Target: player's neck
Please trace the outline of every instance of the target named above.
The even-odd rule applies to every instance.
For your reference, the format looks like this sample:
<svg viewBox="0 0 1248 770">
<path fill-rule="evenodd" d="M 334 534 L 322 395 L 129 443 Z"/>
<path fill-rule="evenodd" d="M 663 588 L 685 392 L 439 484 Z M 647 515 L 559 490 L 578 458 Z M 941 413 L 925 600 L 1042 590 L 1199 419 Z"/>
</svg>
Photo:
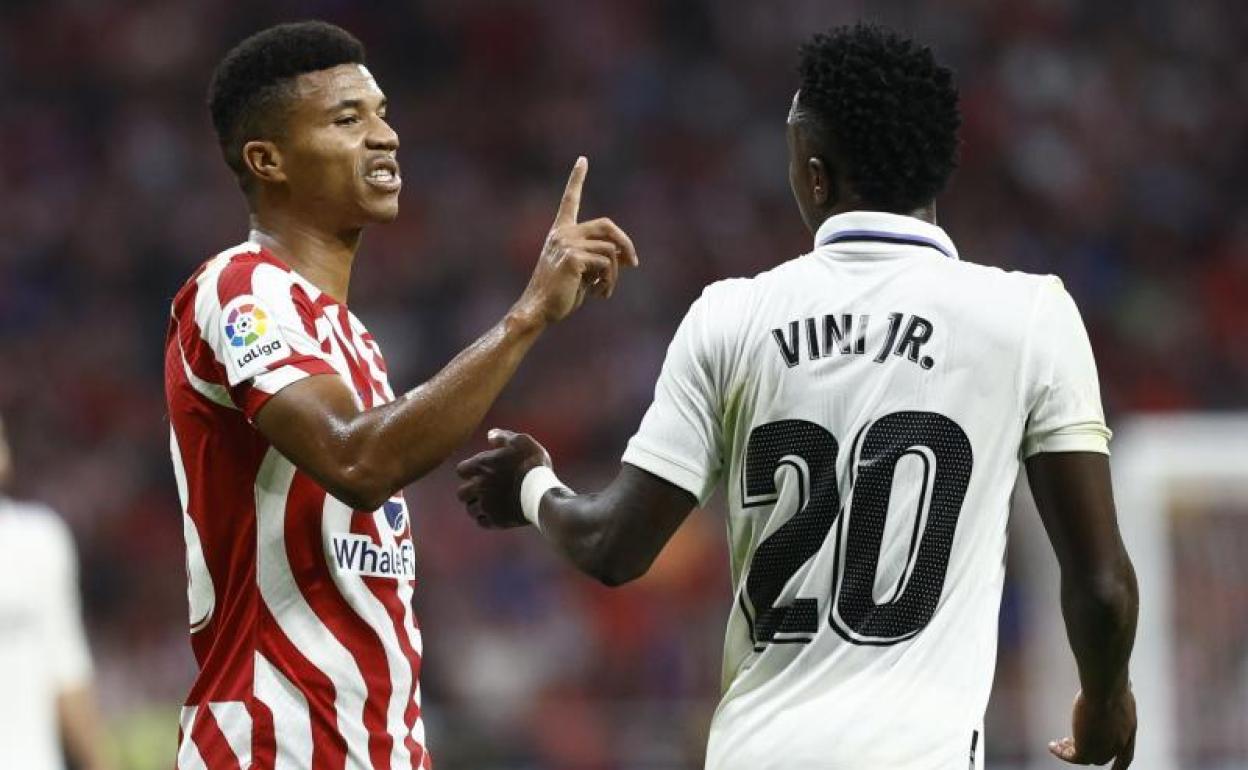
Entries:
<svg viewBox="0 0 1248 770">
<path fill-rule="evenodd" d="M 323 292 L 338 302 L 346 304 L 352 266 L 362 233 L 360 228 L 341 233 L 329 232 L 303 220 L 279 213 L 252 214 L 250 221 L 251 231 L 249 238 L 267 249 Z"/>
<path fill-rule="evenodd" d="M 912 217 L 931 224 L 936 224 L 936 209 L 934 201 L 926 205 L 906 213 L 905 216 Z M 811 233 L 817 232 L 819 227 L 823 222 L 832 217 L 837 215 L 863 209 L 862 206 L 851 205 L 840 208 L 830 209 L 819 219 Z"/>
</svg>

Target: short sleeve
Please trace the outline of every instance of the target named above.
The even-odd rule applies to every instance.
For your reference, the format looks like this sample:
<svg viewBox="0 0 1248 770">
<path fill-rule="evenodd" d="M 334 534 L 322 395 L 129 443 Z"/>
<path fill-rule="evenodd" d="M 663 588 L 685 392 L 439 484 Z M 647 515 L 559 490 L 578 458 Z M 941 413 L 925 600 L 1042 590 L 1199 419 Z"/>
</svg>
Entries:
<svg viewBox="0 0 1248 770">
<path fill-rule="evenodd" d="M 622 461 L 647 471 L 689 492 L 703 505 L 714 490 L 722 465 L 723 345 L 712 342 L 721 337 L 722 331 L 714 327 L 708 295 L 704 293 L 691 307 L 678 329 L 670 345 L 656 386 L 654 400 L 643 418 L 638 431 L 629 442 Z"/>
<path fill-rule="evenodd" d="M 1093 452 L 1109 454 L 1108 442 L 1112 434 L 1105 424 L 1096 366 L 1088 336 L 1074 300 L 1057 278 L 1050 278 L 1042 289 L 1034 311 L 1027 346 L 1025 393 L 1028 413 L 1022 448 L 1024 458 L 1043 452 Z"/>
<path fill-rule="evenodd" d="M 215 291 L 205 290 L 196 301 L 196 320 L 203 340 L 221 365 L 232 400 L 251 420 L 269 398 L 288 385 L 315 374 L 332 374 L 336 371 L 317 338 L 317 309 L 302 286 L 295 281 L 289 270 L 266 263 L 242 262 L 228 265 L 217 278 Z"/>
<path fill-rule="evenodd" d="M 42 607 L 45 613 L 44 630 L 44 656 L 57 689 L 62 691 L 80 686 L 88 682 L 92 675 L 92 663 L 81 617 L 76 555 L 72 539 L 67 527 L 51 513 L 46 516 L 50 571 L 47 584 L 50 594 Z"/>
</svg>

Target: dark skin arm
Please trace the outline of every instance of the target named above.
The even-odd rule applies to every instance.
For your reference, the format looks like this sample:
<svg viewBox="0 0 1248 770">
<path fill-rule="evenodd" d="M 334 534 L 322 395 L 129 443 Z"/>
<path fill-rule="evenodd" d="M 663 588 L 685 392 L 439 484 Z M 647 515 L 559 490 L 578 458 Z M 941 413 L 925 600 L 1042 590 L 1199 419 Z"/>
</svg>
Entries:
<svg viewBox="0 0 1248 770">
<path fill-rule="evenodd" d="M 601 493 L 575 494 L 565 489 L 551 489 L 541 499 L 539 519 L 543 533 L 578 569 L 609 586 L 617 586 L 642 576 L 698 502 L 689 492 L 626 462 L 615 479 Z M 529 435 L 494 429 L 488 438 L 492 448 L 458 464 L 457 473 L 465 480 L 457 493 L 480 525 L 489 529 L 528 526 L 519 502 L 521 482 L 528 471 L 540 464 L 551 465 L 548 453 Z"/>
<path fill-rule="evenodd" d="M 399 489 L 434 469 L 471 434 L 544 328 L 573 312 L 590 292 L 607 298 L 614 291 L 619 261 L 636 266 L 636 252 L 628 236 L 607 218 L 576 223 L 587 165 L 582 158 L 574 167 L 554 222 L 526 290 L 504 319 L 452 360 L 439 374 L 394 402 L 367 410 L 359 409 L 345 381 L 334 375 L 314 376 L 284 388 L 261 408 L 254 421 L 258 429 L 279 451 L 341 501 L 361 510 L 374 510 Z"/>
<path fill-rule="evenodd" d="M 1071 764 L 1103 764 L 1114 759 L 1113 770 L 1125 770 L 1132 762 L 1136 730 L 1135 702 L 1128 679 L 1128 663 L 1134 640 L 1138 609 L 1138 591 L 1135 574 L 1119 533 L 1112 494 L 1108 458 L 1100 453 L 1041 453 L 1026 461 L 1030 487 L 1061 569 L 1061 601 L 1068 637 L 1077 662 L 1081 687 L 1074 704 L 1072 736 L 1050 743 L 1050 752 Z"/>
</svg>

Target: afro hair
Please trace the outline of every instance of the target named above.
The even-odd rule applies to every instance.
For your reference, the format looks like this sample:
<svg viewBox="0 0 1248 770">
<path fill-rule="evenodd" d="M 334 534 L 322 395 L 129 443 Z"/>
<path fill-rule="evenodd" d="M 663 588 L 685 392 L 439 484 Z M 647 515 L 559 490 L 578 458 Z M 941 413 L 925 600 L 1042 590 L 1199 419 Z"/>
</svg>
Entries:
<svg viewBox="0 0 1248 770">
<path fill-rule="evenodd" d="M 818 34 L 800 49 L 800 85 L 798 105 L 802 118 L 812 122 L 814 142 L 842 163 L 849 183 L 867 208 L 907 214 L 931 202 L 945 185 L 956 165 L 959 124 L 958 98 L 951 71 L 937 63 L 930 49 L 875 25 L 857 24 Z"/>
</svg>

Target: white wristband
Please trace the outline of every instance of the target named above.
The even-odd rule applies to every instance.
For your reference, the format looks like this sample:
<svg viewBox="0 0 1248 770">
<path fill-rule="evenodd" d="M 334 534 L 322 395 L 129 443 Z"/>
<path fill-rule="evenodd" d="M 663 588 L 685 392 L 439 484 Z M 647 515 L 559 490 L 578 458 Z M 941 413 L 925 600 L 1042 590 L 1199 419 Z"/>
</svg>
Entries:
<svg viewBox="0 0 1248 770">
<path fill-rule="evenodd" d="M 550 467 L 543 464 L 536 466 L 526 473 L 522 481 L 520 493 L 520 499 L 523 516 L 540 531 L 539 513 L 540 503 L 546 492 L 555 488 L 568 488 L 565 484 L 561 482 Z"/>
</svg>

